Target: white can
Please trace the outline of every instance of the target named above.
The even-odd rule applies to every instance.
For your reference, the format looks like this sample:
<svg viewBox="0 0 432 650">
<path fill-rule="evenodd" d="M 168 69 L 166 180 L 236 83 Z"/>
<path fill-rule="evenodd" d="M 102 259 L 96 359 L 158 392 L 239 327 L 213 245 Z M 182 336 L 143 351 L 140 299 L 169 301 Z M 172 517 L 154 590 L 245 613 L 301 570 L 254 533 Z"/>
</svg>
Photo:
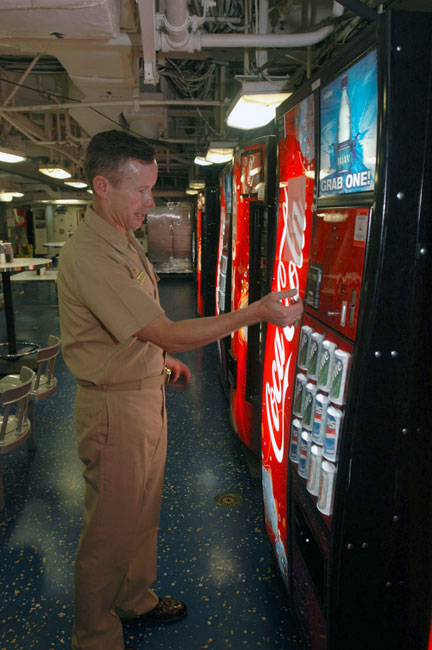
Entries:
<svg viewBox="0 0 432 650">
<path fill-rule="evenodd" d="M 307 489 L 312 495 L 317 496 L 319 495 L 320 481 L 320 471 L 323 451 L 322 447 L 316 445 L 312 445 L 311 449 L 310 464 L 307 485 Z"/>
<path fill-rule="evenodd" d="M 316 393 L 312 429 L 312 439 L 313 443 L 320 445 L 324 444 L 327 410 L 330 404 L 330 400 L 328 396 L 323 393 Z"/>
<path fill-rule="evenodd" d="M 315 397 L 317 393 L 317 385 L 309 381 L 306 385 L 304 390 L 305 394 L 303 409 L 303 420 L 302 424 L 305 429 L 312 430 L 313 420 L 315 401 Z"/>
<path fill-rule="evenodd" d="M 305 389 L 307 382 L 306 376 L 302 373 L 297 373 L 294 391 L 293 408 L 293 412 L 295 416 L 302 417 L 303 415 L 303 411 L 305 395 Z"/>
<path fill-rule="evenodd" d="M 299 457 L 300 448 L 300 444 L 302 429 L 301 421 L 296 418 L 292 420 L 291 431 L 289 457 L 294 463 L 298 463 Z"/>
<path fill-rule="evenodd" d="M 324 339 L 324 335 L 317 332 L 313 332 L 311 336 L 309 356 L 307 374 L 310 379 L 317 380 L 318 378 L 319 364 L 319 360 L 321 349 L 321 344 Z"/>
<path fill-rule="evenodd" d="M 332 378 L 329 396 L 332 402 L 341 406 L 344 403 L 346 383 L 349 363 L 351 355 L 343 350 L 337 349 L 334 354 L 334 363 L 332 373 Z"/>
<path fill-rule="evenodd" d="M 334 359 L 334 353 L 336 349 L 336 344 L 328 340 L 324 340 L 321 345 L 321 350 L 317 383 L 319 389 L 328 393 L 330 389 Z"/>
<path fill-rule="evenodd" d="M 335 465 L 324 460 L 321 464 L 319 494 L 317 503 L 317 507 L 320 512 L 325 515 L 331 515 L 333 511 L 333 507 L 335 487 L 335 482 L 337 470 Z"/>
<path fill-rule="evenodd" d="M 323 455 L 325 459 L 333 462 L 338 461 L 340 433 L 343 414 L 341 410 L 336 408 L 333 406 L 329 406 L 327 410 L 325 435 L 324 440 L 324 451 Z"/>
<path fill-rule="evenodd" d="M 309 470 L 311 447 L 311 435 L 309 431 L 303 430 L 301 437 L 300 448 L 299 460 L 298 465 L 298 471 L 299 475 L 306 479 L 308 478 Z"/>
<path fill-rule="evenodd" d="M 304 324 L 301 329 L 299 346 L 298 359 L 298 367 L 304 370 L 308 369 L 309 352 L 310 348 L 311 336 L 313 332 L 312 328 Z"/>
</svg>

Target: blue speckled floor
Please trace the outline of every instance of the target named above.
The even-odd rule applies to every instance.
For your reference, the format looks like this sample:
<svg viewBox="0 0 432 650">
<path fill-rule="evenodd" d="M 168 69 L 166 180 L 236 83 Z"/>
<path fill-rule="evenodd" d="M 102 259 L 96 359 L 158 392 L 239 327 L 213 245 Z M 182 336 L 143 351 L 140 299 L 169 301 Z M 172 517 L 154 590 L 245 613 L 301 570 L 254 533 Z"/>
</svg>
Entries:
<svg viewBox="0 0 432 650">
<path fill-rule="evenodd" d="M 263 524 L 260 479 L 250 477 L 240 443 L 231 432 L 225 400 L 218 376 L 216 345 L 180 355 L 192 369 L 193 377 L 187 392 L 168 390 L 169 444 L 159 546 L 159 571 L 156 591 L 161 595 L 169 594 L 186 600 L 190 613 L 183 622 L 170 626 L 145 627 L 130 623 L 125 627 L 125 640 L 137 648 L 161 648 L 165 650 L 234 649 L 297 649 L 301 646 L 287 612 L 285 591 L 277 570 Z M 74 382 L 60 358 L 56 369 L 60 384 L 54 396 L 37 405 L 36 414 L 39 442 L 38 450 L 31 454 L 23 446 L 2 458 L 6 507 L 0 525 L 1 544 L 0 563 L 0 650 L 44 650 L 70 647 L 73 599 L 73 562 L 81 523 L 83 488 L 80 464 L 76 452 L 73 420 Z M 59 333 L 59 324 L 54 291 L 44 284 L 14 285 L 17 337 L 44 344 L 49 333 Z M 195 316 L 195 288 L 190 279 L 167 279 L 160 282 L 161 299 L 170 317 L 177 319 Z M 221 493 L 239 494 L 243 501 L 234 507 L 220 507 L 214 500 Z M 0 310 L 0 341 L 5 339 L 4 313 Z"/>
</svg>

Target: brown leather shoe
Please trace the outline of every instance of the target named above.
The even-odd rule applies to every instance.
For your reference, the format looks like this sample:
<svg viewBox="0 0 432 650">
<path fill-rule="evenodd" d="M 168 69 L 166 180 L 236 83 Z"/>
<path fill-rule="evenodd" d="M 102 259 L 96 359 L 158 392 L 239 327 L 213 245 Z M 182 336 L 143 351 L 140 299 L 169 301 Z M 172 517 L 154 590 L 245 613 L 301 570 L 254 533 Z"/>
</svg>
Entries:
<svg viewBox="0 0 432 650">
<path fill-rule="evenodd" d="M 149 612 L 133 618 L 126 618 L 121 620 L 125 622 L 136 621 L 141 621 L 145 623 L 156 624 L 164 624 L 176 622 L 184 618 L 187 614 L 187 608 L 186 604 L 179 600 L 166 595 L 165 597 L 159 598 L 158 604 Z"/>
</svg>

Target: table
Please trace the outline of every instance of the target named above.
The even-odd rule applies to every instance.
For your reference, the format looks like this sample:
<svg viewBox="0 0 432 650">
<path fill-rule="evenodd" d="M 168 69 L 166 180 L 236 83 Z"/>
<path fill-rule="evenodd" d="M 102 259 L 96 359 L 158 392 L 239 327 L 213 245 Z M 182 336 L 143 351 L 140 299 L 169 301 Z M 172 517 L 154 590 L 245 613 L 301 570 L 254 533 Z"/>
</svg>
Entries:
<svg viewBox="0 0 432 650">
<path fill-rule="evenodd" d="M 57 259 L 59 254 L 59 252 L 53 251 L 50 250 L 53 249 L 59 249 L 64 246 L 66 242 L 64 241 L 59 241 L 55 242 L 47 242 L 42 245 L 46 247 L 49 249 L 48 254 L 53 257 L 54 255 L 56 260 Z"/>
<path fill-rule="evenodd" d="M 0 270 L 2 277 L 3 286 L 4 308 L 8 342 L 0 345 L 0 348 L 7 346 L 7 354 L 0 354 L 0 357 L 7 361 L 16 361 L 21 355 L 17 349 L 17 345 L 15 329 L 15 321 L 11 285 L 11 274 L 17 272 L 31 270 L 44 266 L 50 266 L 52 261 L 50 258 L 17 258 L 11 262 L 0 264 Z M 32 345 L 27 343 L 25 345 Z"/>
</svg>

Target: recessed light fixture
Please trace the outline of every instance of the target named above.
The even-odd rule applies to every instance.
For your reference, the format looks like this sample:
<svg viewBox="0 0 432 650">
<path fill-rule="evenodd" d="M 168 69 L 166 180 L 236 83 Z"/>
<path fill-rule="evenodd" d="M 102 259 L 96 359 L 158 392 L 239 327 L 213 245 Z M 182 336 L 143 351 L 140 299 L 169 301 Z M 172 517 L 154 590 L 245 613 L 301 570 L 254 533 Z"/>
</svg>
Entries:
<svg viewBox="0 0 432 650">
<path fill-rule="evenodd" d="M 24 196 L 25 195 L 21 192 L 12 191 L 2 190 L 4 191 L 0 191 L 0 201 L 6 202 L 10 202 L 15 198 L 20 198 Z"/>
<path fill-rule="evenodd" d="M 50 164 L 42 165 L 38 167 L 39 172 L 50 177 L 61 180 L 71 178 L 72 174 L 62 167 L 53 163 Z"/>
<path fill-rule="evenodd" d="M 227 116 L 227 125 L 234 128 L 245 130 L 257 128 L 264 126 L 273 120 L 276 114 L 276 109 L 283 101 L 289 97 L 291 93 L 283 92 L 277 90 L 277 86 L 269 82 L 259 81 L 246 81 L 242 83 L 242 88 Z"/>
<path fill-rule="evenodd" d="M 190 179 L 189 184 L 190 189 L 195 189 L 199 190 L 205 188 L 206 184 L 206 181 L 202 179 Z"/>
<path fill-rule="evenodd" d="M 17 163 L 24 162 L 27 158 L 24 153 L 0 145 L 0 162 L 13 163 L 11 164 Z"/>
<path fill-rule="evenodd" d="M 196 156 L 194 160 L 194 164 L 203 166 L 207 166 L 213 164 L 213 163 L 205 159 L 207 158 L 200 156 Z"/>
<path fill-rule="evenodd" d="M 73 187 L 77 189 L 83 189 L 88 187 L 88 184 L 82 180 L 78 179 L 72 179 L 72 178 L 69 180 L 65 180 L 63 184 Z"/>
<path fill-rule="evenodd" d="M 213 163 L 218 164 L 224 163 L 230 161 L 233 156 L 234 149 L 237 143 L 232 141 L 230 142 L 210 142 L 206 156 L 206 160 Z"/>
</svg>

